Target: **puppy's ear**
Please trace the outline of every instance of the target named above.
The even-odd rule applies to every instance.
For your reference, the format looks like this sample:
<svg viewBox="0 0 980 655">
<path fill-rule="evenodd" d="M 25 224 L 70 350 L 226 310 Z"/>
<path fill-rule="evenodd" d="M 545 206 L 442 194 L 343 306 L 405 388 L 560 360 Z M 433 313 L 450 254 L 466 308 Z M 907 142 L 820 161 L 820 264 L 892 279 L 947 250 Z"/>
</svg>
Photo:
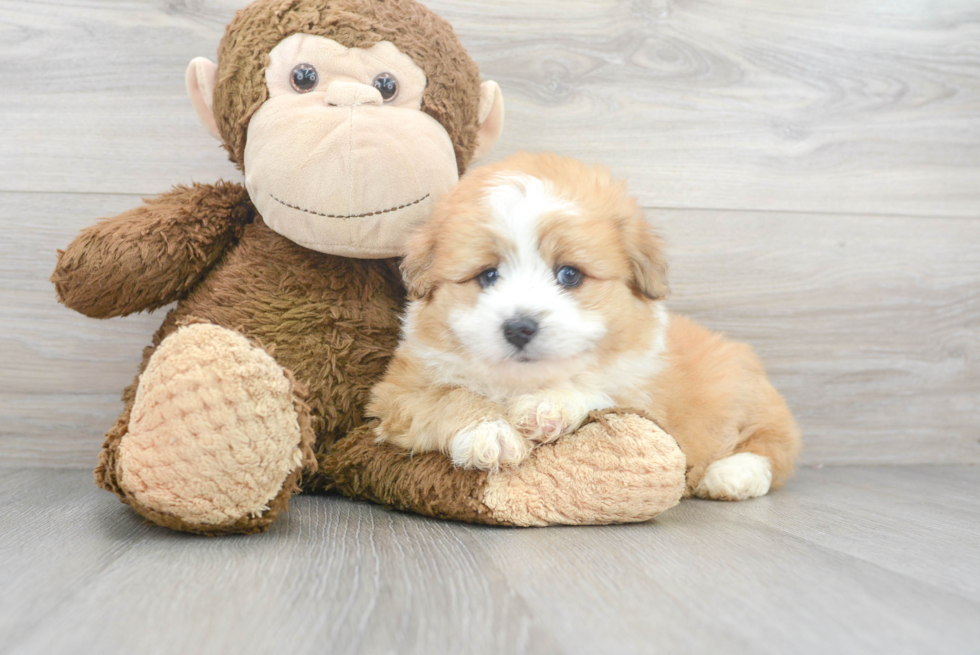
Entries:
<svg viewBox="0 0 980 655">
<path fill-rule="evenodd" d="M 633 270 L 634 282 L 637 291 L 649 299 L 662 300 L 671 294 L 668 282 L 668 263 L 663 247 L 663 242 L 638 209 L 636 214 L 627 220 L 625 230 L 625 246 Z"/>
<path fill-rule="evenodd" d="M 432 290 L 434 282 L 431 273 L 431 268 L 435 258 L 435 240 L 428 228 L 424 227 L 416 231 L 409 239 L 407 246 L 407 253 L 401 263 L 400 268 L 410 301 L 424 299 Z"/>
</svg>

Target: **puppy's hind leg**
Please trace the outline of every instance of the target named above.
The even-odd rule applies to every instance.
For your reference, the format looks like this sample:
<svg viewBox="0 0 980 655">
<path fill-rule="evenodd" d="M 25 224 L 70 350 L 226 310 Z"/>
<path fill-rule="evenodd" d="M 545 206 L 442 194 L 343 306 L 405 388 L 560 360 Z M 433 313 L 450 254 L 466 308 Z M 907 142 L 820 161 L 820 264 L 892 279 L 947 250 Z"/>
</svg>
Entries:
<svg viewBox="0 0 980 655">
<path fill-rule="evenodd" d="M 743 500 L 764 495 L 771 489 L 772 477 L 770 460 L 764 456 L 749 452 L 742 452 L 713 461 L 707 468 L 703 477 L 693 491 L 694 496 L 715 500 Z"/>
<path fill-rule="evenodd" d="M 788 409 L 780 397 L 776 396 L 777 402 L 772 403 L 757 418 L 761 420 L 743 429 L 739 435 L 739 442 L 734 454 L 714 461 L 707 468 L 702 479 L 692 491 L 695 496 L 717 500 L 741 500 L 764 495 L 771 489 L 781 487 L 792 473 L 794 463 L 801 447 L 800 432 Z"/>
</svg>

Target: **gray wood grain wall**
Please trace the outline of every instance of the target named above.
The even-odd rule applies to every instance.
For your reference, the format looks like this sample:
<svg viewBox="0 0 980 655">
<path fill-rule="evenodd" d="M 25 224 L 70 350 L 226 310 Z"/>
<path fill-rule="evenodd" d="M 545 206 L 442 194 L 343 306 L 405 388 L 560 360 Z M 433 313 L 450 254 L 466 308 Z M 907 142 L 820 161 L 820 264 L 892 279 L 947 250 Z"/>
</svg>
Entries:
<svg viewBox="0 0 980 655">
<path fill-rule="evenodd" d="M 553 151 L 607 164 L 629 183 L 667 237 L 673 254 L 673 307 L 755 346 L 804 427 L 807 464 L 980 463 L 980 5 L 974 0 L 707 0 L 703 1 L 433 0 L 427 4 L 453 23 L 485 75 L 501 83 L 509 115 L 497 158 L 520 149 Z M 0 464 L 91 466 L 104 431 L 118 414 L 118 393 L 130 379 L 161 314 L 97 322 L 57 306 L 48 281 L 56 251 L 96 217 L 115 214 L 176 183 L 240 177 L 198 123 L 183 91 L 183 70 L 193 55 L 213 56 L 224 27 L 241 2 L 204 0 L 61 1 L 5 0 L 0 4 L 0 375 Z"/>
</svg>

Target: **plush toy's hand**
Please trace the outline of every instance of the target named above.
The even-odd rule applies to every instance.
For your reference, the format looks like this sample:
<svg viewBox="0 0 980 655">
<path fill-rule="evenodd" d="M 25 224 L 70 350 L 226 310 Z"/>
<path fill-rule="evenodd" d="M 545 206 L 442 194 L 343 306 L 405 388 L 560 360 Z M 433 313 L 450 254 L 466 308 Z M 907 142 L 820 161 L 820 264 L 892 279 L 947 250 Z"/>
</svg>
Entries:
<svg viewBox="0 0 980 655">
<path fill-rule="evenodd" d="M 51 277 L 60 301 L 70 308 L 93 318 L 105 318 L 158 308 L 182 297 L 220 257 L 226 248 L 238 237 L 243 226 L 253 220 L 253 210 L 246 191 L 240 184 L 218 182 L 214 185 L 196 184 L 190 187 L 179 186 L 146 202 L 141 206 L 117 216 L 103 220 L 81 232 L 64 252 L 59 252 L 58 264 Z"/>
<path fill-rule="evenodd" d="M 577 431 L 534 450 L 520 466 L 501 469 L 496 473 L 456 468 L 448 457 L 438 453 L 411 454 L 391 444 L 376 443 L 370 426 L 364 426 L 340 440 L 320 463 L 321 472 L 332 478 L 334 488 L 351 497 L 367 499 L 395 508 L 441 518 L 480 523 L 525 526 L 560 524 L 601 524 L 645 521 L 677 504 L 685 490 L 685 457 L 673 439 L 652 422 L 633 413 L 612 411 L 593 414 L 591 420 Z"/>
</svg>

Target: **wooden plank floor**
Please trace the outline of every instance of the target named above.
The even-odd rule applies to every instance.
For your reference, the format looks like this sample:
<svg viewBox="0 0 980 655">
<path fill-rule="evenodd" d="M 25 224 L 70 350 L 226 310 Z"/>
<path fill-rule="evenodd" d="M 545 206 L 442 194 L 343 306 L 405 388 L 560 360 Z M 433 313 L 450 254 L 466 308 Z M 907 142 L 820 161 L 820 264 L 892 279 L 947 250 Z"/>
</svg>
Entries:
<svg viewBox="0 0 980 655">
<path fill-rule="evenodd" d="M 183 89 L 185 64 L 197 54 L 212 57 L 225 26 L 245 0 L 2 0 L 0 7 L 0 406 L 0 655 L 43 653 L 775 653 L 979 653 L 980 637 L 980 466 L 980 447 L 980 3 L 970 0 L 427 0 L 456 30 L 487 78 L 499 81 L 507 101 L 507 125 L 494 159 L 519 150 L 550 150 L 606 164 L 628 181 L 670 244 L 674 292 L 671 307 L 755 346 L 804 427 L 806 466 L 786 491 L 738 505 L 688 501 L 649 524 L 601 528 L 495 529 L 433 521 L 332 497 L 299 497 L 289 515 L 264 536 L 200 539 L 149 526 L 92 483 L 90 469 L 160 314 L 97 322 L 57 306 L 48 280 L 57 250 L 98 217 L 117 213 L 174 184 L 241 177 L 197 122 Z"/>
<path fill-rule="evenodd" d="M 451 21 L 487 77 L 500 82 L 506 99 L 508 121 L 496 157 L 521 149 L 554 151 L 608 164 L 628 181 L 669 241 L 674 292 L 670 306 L 755 347 L 804 428 L 806 464 L 980 463 L 980 108 L 980 5 L 974 0 L 649 0 L 471 0 L 430 0 L 430 6 Z M 199 126 L 183 89 L 186 62 L 195 55 L 213 56 L 225 25 L 244 0 L 4 0 L 0 10 L 0 231 L 0 461 L 36 466 L 91 467 L 104 431 L 119 411 L 118 395 L 135 371 L 160 315 L 97 322 L 58 307 L 49 281 L 57 250 L 98 217 L 117 213 L 176 183 L 240 178 L 216 143 Z"/>
<path fill-rule="evenodd" d="M 779 210 L 977 217 L 980 130 L 980 6 L 973 0 L 540 0 L 429 0 L 425 3 L 452 23 L 486 77 L 501 83 L 509 114 L 500 154 L 517 149 L 553 150 L 607 163 L 630 179 L 645 205 L 663 207 Z M 194 55 L 213 57 L 225 26 L 246 0 L 5 0 L 0 6 L 0 77 L 5 83 L 1 106 L 5 128 L 0 135 L 0 190 L 158 194 L 174 183 L 236 175 L 223 153 L 198 125 L 184 93 L 184 69 Z"/>
<path fill-rule="evenodd" d="M 0 468 L 0 653 L 325 653 L 570 653 L 977 653 L 980 626 L 980 466 L 805 468 L 788 488 L 765 498 L 738 504 L 687 501 L 648 524 L 587 528 L 503 529 L 444 523 L 333 497 L 299 497 L 287 517 L 262 536 L 211 539 L 177 534 L 142 522 L 110 494 L 94 489 L 88 471 Z"/>
</svg>

